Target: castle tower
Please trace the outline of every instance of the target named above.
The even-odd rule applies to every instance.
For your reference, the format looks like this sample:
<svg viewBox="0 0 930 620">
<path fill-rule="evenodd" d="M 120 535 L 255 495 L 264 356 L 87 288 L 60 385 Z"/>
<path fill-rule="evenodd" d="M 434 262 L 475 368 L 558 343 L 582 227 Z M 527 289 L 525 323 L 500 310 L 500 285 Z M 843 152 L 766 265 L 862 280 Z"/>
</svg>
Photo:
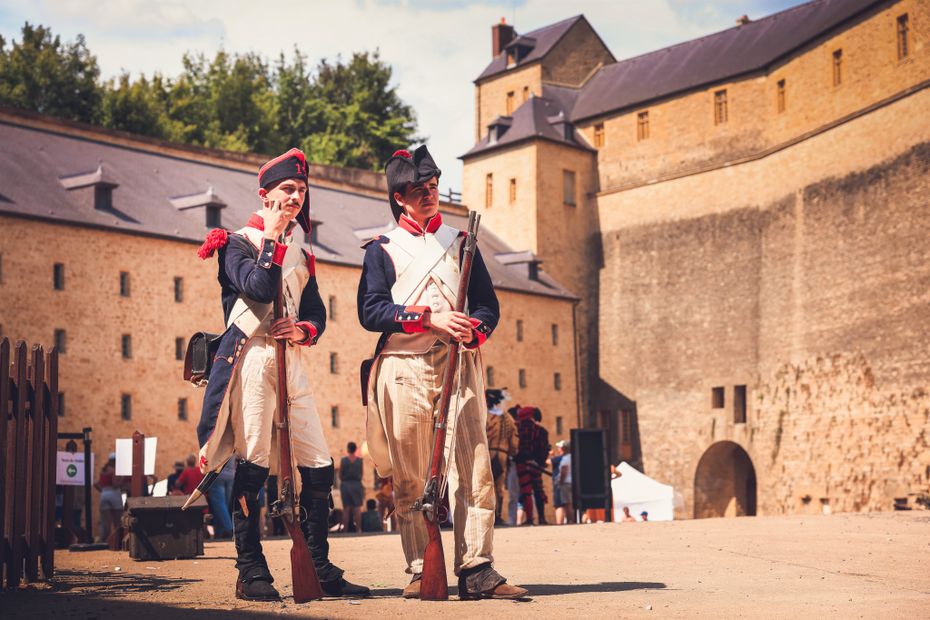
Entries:
<svg viewBox="0 0 930 620">
<path fill-rule="evenodd" d="M 505 21 L 492 27 L 492 60 L 476 80 L 476 143 L 463 157 L 463 202 L 483 215 L 483 223 L 514 248 L 528 251 L 526 261 L 540 260 L 544 270 L 579 296 L 575 327 L 579 362 L 581 416 L 587 409 L 587 377 L 592 376 L 590 354 L 598 349 L 594 337 L 599 236 L 593 196 L 597 189 L 597 157 L 595 149 L 575 130 L 569 115 L 582 85 L 603 65 L 614 62 L 613 56 L 585 18 L 577 16 L 520 36 Z"/>
</svg>

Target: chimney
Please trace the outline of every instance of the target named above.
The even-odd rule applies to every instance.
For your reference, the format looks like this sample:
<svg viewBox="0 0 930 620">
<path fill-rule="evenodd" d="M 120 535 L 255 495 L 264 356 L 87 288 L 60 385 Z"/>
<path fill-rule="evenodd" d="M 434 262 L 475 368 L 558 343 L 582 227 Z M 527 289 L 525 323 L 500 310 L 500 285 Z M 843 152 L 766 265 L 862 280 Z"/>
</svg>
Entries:
<svg viewBox="0 0 930 620">
<path fill-rule="evenodd" d="M 752 20 L 745 14 L 741 16 L 736 20 L 736 24 L 739 26 L 745 25 L 751 22 Z"/>
<path fill-rule="evenodd" d="M 497 57 L 513 39 L 515 34 L 513 26 L 507 24 L 503 16 L 500 23 L 492 26 L 492 58 Z"/>
</svg>

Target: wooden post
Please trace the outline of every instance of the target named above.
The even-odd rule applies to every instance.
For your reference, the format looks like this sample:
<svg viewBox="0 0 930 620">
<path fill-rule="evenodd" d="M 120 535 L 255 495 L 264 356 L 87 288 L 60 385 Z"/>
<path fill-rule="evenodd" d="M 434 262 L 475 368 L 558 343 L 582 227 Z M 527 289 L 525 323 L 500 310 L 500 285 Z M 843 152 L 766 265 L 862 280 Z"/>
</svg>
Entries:
<svg viewBox="0 0 930 620">
<path fill-rule="evenodd" d="M 132 449 L 132 460 L 131 497 L 141 497 L 145 495 L 144 490 L 145 479 L 144 472 L 144 453 L 145 435 L 135 430 L 132 437 L 133 444 Z"/>
<path fill-rule="evenodd" d="M 15 453 L 12 472 L 13 492 L 8 497 L 8 504 L 15 507 L 12 511 L 12 522 L 10 528 L 10 554 L 8 562 L 6 587 L 11 588 L 19 587 L 22 576 L 24 550 L 25 516 L 25 510 L 16 509 L 14 502 L 22 501 L 26 494 L 26 469 L 27 431 L 26 408 L 28 394 L 26 372 L 26 363 L 27 359 L 25 342 L 21 341 L 16 344 L 15 359 L 15 383 L 13 412 L 15 429 L 14 447 Z"/>
<path fill-rule="evenodd" d="M 8 542 L 5 536 L 6 529 L 5 518 L 7 502 L 7 495 L 11 489 L 13 479 L 6 474 L 12 473 L 7 464 L 12 457 L 10 446 L 12 442 L 8 434 L 10 406 L 10 349 L 9 340 L 5 338 L 0 341 L 0 453 L 0 492 L 0 588 L 2 588 L 2 567 L 6 564 Z"/>
<path fill-rule="evenodd" d="M 44 456 L 45 470 L 44 485 L 45 511 L 44 528 L 42 532 L 41 564 L 43 577 L 47 580 L 51 579 L 54 573 L 55 529 L 55 513 L 57 461 L 58 387 L 58 351 L 56 347 L 51 352 L 48 360 L 47 375 L 44 387 L 45 413 L 45 429 Z M 70 512 L 66 514 L 63 507 L 62 522 L 70 522 L 71 516 Z"/>
<path fill-rule="evenodd" d="M 28 582 L 38 582 L 38 563 L 40 552 L 46 500 L 42 490 L 45 485 L 44 463 L 45 459 L 45 376 L 44 351 L 40 345 L 34 345 L 32 349 L 29 416 L 31 433 L 30 452 L 28 456 L 30 461 L 28 514 L 27 521 L 27 549 L 25 567 L 25 572 Z"/>
</svg>

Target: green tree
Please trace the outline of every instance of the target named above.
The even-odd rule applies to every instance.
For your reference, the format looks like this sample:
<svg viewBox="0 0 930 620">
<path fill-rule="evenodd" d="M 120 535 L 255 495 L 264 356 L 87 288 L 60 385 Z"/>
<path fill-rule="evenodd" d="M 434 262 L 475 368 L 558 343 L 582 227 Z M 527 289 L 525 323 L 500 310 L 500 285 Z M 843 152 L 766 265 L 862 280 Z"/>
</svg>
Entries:
<svg viewBox="0 0 930 620">
<path fill-rule="evenodd" d="M 392 68 L 381 60 L 378 51 L 355 53 L 347 63 L 337 58 L 335 64 L 322 60 L 313 72 L 309 71 L 306 57 L 296 47 L 289 61 L 282 53 L 272 67 L 255 53 L 231 54 L 221 49 L 211 61 L 202 54 L 184 54 L 182 72 L 174 79 L 157 74 L 132 80 L 128 73 L 100 83 L 98 64 L 80 35 L 75 43 L 63 44 L 48 28 L 26 24 L 22 31 L 22 42 L 9 49 L 0 37 L 0 103 L 176 142 L 236 151 L 272 154 L 299 145 L 314 162 L 378 170 L 395 149 L 417 141 L 414 110 L 401 100 L 391 82 Z"/>
<path fill-rule="evenodd" d="M 380 59 L 379 52 L 355 52 L 347 64 L 338 59 L 334 65 L 324 60 L 318 65 L 315 78 L 311 84 L 311 100 L 317 100 L 322 109 L 322 129 L 306 137 L 303 144 L 314 161 L 335 165 L 374 169 L 378 170 L 397 148 L 421 140 L 416 135 L 416 119 L 412 108 L 401 100 L 391 82 L 392 68 Z"/>
<path fill-rule="evenodd" d="M 83 36 L 79 35 L 76 41 L 63 44 L 59 36 L 53 36 L 50 29 L 40 25 L 35 27 L 27 22 L 22 29 L 20 43 L 14 42 L 8 50 L 5 40 L 0 36 L 0 104 L 7 105 L 67 119 L 89 123 L 95 123 L 100 121 L 102 96 L 97 61 L 88 49 Z"/>
</svg>

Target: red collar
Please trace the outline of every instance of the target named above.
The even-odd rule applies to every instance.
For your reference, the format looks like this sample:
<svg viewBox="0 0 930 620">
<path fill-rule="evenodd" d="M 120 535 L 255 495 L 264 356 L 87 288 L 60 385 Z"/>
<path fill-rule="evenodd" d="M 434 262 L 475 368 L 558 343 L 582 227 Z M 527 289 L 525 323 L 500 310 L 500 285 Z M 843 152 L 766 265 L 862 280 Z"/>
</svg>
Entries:
<svg viewBox="0 0 930 620">
<path fill-rule="evenodd" d="M 256 213 L 252 213 L 250 217 L 246 225 L 246 226 L 258 229 L 259 230 L 264 231 L 264 221 L 262 217 Z"/>
<path fill-rule="evenodd" d="M 427 223 L 425 232 L 416 221 L 405 214 L 401 214 L 398 223 L 400 227 L 415 236 L 421 236 L 427 233 L 434 234 L 442 224 L 442 219 L 441 214 L 437 212 Z"/>
<path fill-rule="evenodd" d="M 249 219 L 246 224 L 247 227 L 249 227 L 264 231 L 264 220 L 258 213 L 254 213 L 250 215 Z M 291 222 L 286 233 L 285 232 L 286 236 L 290 236 L 296 223 L 296 220 Z"/>
</svg>

